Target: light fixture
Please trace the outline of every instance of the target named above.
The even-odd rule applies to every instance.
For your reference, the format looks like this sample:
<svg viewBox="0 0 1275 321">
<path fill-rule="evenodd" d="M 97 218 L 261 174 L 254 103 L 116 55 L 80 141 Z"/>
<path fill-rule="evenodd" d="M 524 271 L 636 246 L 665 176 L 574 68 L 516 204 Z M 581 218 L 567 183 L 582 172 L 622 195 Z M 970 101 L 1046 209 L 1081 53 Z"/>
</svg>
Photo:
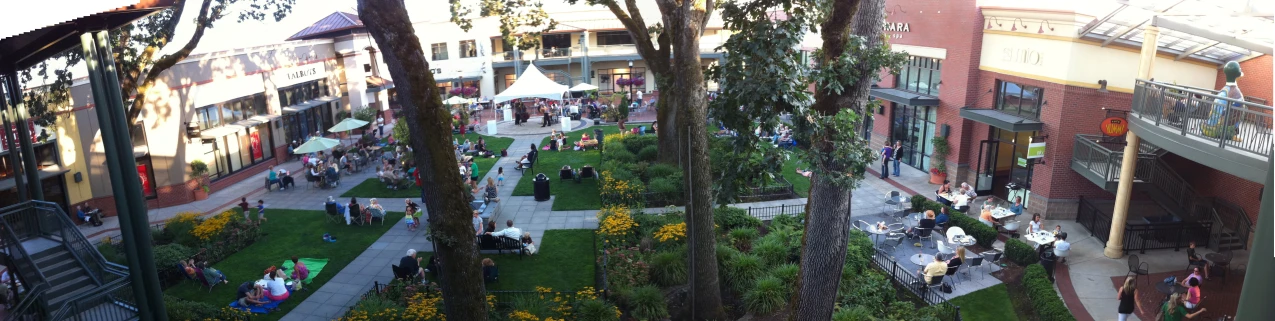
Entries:
<svg viewBox="0 0 1275 321">
<path fill-rule="evenodd" d="M 1050 26 L 1049 30 L 1052 31 L 1054 31 L 1054 29 L 1050 23 L 1048 22 L 1050 21 L 1044 20 L 1038 30 L 1038 34 L 1043 34 L 1044 32 L 1044 26 L 1048 25 Z"/>
<path fill-rule="evenodd" d="M 1022 18 L 1015 18 L 1011 31 L 1016 31 L 1018 23 L 1022 23 L 1024 28 L 1027 28 L 1027 25 L 1020 19 Z"/>
<path fill-rule="evenodd" d="M 998 27 L 1001 26 L 1001 22 L 1000 24 L 998 18 L 994 17 L 991 17 L 988 21 L 986 28 L 987 29 L 992 29 L 992 23 L 993 19 L 996 23 L 997 28 Z"/>
<path fill-rule="evenodd" d="M 1098 90 L 1098 92 L 1104 93 L 1108 91 L 1107 88 L 1107 80 L 1103 79 L 1104 80 L 1099 80 L 1098 83 L 1100 87 Z"/>
</svg>

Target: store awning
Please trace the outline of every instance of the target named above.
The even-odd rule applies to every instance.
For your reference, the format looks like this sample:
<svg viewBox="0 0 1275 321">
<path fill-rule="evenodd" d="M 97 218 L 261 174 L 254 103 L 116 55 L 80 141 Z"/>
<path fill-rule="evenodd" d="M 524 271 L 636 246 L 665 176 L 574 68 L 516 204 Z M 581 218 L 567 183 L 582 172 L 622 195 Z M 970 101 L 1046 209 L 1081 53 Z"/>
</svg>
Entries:
<svg viewBox="0 0 1275 321">
<path fill-rule="evenodd" d="M 1002 129 L 1014 132 L 1039 131 L 1044 127 L 1042 122 L 1025 118 L 993 109 L 980 109 L 965 107 L 960 110 L 961 117 Z"/>
<path fill-rule="evenodd" d="M 394 81 L 375 76 L 366 76 L 367 87 L 366 92 L 369 93 L 374 93 L 389 89 L 395 88 Z"/>
<path fill-rule="evenodd" d="M 320 105 L 335 101 L 340 99 L 340 97 L 332 96 L 323 97 L 300 103 L 295 105 L 284 107 L 282 109 L 284 113 L 297 113 L 314 107 Z"/>
<path fill-rule="evenodd" d="M 939 99 L 936 97 L 914 93 L 892 88 L 872 88 L 869 95 L 874 98 L 881 99 L 901 104 L 912 106 L 939 106 Z"/>
<path fill-rule="evenodd" d="M 233 133 L 244 130 L 246 127 L 234 124 L 225 125 L 216 127 L 201 131 L 200 137 L 204 139 L 214 139 L 222 137 L 227 135 Z"/>
<path fill-rule="evenodd" d="M 256 126 L 265 123 L 267 123 L 282 116 L 280 115 L 258 115 L 250 118 L 233 123 L 230 125 L 240 126 L 246 128 Z"/>
<path fill-rule="evenodd" d="M 42 180 L 69 172 L 69 170 L 62 169 L 58 166 L 54 165 L 55 166 L 49 166 L 38 170 L 39 178 Z M 16 180 L 12 177 L 0 179 L 0 191 L 4 191 L 16 188 Z"/>
</svg>

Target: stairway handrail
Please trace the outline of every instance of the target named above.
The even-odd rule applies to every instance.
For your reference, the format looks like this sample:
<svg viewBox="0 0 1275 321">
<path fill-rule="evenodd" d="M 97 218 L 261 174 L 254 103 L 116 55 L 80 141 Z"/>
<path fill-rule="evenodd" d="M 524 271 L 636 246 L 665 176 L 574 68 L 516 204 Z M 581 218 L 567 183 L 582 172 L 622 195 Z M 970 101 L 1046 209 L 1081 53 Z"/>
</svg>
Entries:
<svg viewBox="0 0 1275 321">
<path fill-rule="evenodd" d="M 41 283 L 32 287 L 18 304 L 12 308 L 10 313 L 4 321 L 18 321 L 26 315 L 28 309 L 39 307 L 37 304 L 42 300 L 43 294 L 49 290 L 49 287 L 47 283 Z"/>
<path fill-rule="evenodd" d="M 74 242 L 83 244 L 89 248 L 93 248 L 92 244 L 75 225 L 56 203 L 43 201 L 33 200 L 26 203 L 34 204 L 31 207 L 38 207 L 53 212 L 52 216 L 56 217 L 63 227 L 72 230 L 74 233 L 67 233 L 68 238 L 64 238 L 64 243 L 69 243 Z M 120 276 L 127 275 L 127 267 L 106 260 L 97 250 L 89 251 L 99 264 L 103 266 L 104 270 Z"/>
<path fill-rule="evenodd" d="M 130 286 L 130 280 L 127 278 L 120 278 L 102 285 L 94 290 L 79 294 L 74 297 L 67 300 L 56 312 L 52 314 L 50 320 L 66 320 L 69 314 L 74 313 L 82 312 L 78 305 L 83 302 L 91 302 L 95 299 L 99 299 L 125 287 Z"/>
</svg>

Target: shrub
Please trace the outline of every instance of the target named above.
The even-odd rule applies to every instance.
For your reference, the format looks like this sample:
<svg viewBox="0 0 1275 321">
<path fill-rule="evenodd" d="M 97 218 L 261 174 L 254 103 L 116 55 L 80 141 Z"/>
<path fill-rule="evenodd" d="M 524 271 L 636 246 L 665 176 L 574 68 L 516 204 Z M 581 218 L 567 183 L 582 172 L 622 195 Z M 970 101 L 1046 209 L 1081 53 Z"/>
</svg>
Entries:
<svg viewBox="0 0 1275 321">
<path fill-rule="evenodd" d="M 853 243 L 848 245 L 846 258 L 843 266 L 843 270 L 847 270 L 846 273 L 851 273 L 855 275 L 868 268 L 871 256 L 858 255 L 858 253 L 862 253 L 862 247 Z"/>
<path fill-rule="evenodd" d="M 650 272 L 652 280 L 662 286 L 670 286 L 683 284 L 687 282 L 688 274 L 687 276 L 688 269 L 686 259 L 686 254 L 684 248 L 668 251 L 656 252 L 651 259 Z"/>
<path fill-rule="evenodd" d="M 949 226 L 961 227 L 966 234 L 976 238 L 977 244 L 985 248 L 991 248 L 998 234 L 995 228 L 983 224 L 976 218 L 968 216 L 963 213 L 948 207 L 949 212 Z M 922 210 L 933 210 L 936 214 L 940 213 L 942 208 L 947 206 L 927 199 L 924 204 Z"/>
<path fill-rule="evenodd" d="M 671 177 L 676 174 L 680 174 L 681 170 L 674 165 L 664 164 L 657 163 L 649 166 L 646 171 L 647 177 L 651 179 L 667 177 Z"/>
<path fill-rule="evenodd" d="M 799 266 L 796 264 L 790 263 L 787 263 L 776 266 L 771 272 L 771 276 L 777 278 L 787 284 L 795 284 L 799 273 Z"/>
<path fill-rule="evenodd" d="M 765 274 L 764 266 L 760 257 L 752 254 L 741 254 L 735 256 L 727 265 L 729 272 L 727 280 L 729 284 L 739 291 L 742 292 L 754 284 L 756 279 Z"/>
<path fill-rule="evenodd" d="M 1006 241 L 1005 248 L 1005 257 L 1011 261 L 1021 266 L 1027 266 L 1036 263 L 1039 259 L 1033 246 L 1016 239 L 1010 239 Z"/>
<path fill-rule="evenodd" d="M 621 163 L 633 163 L 637 161 L 637 156 L 633 153 L 623 149 L 618 149 L 614 151 L 608 151 L 608 160 L 613 160 L 617 161 Z"/>
<path fill-rule="evenodd" d="M 787 300 L 789 287 L 781 280 L 772 276 L 766 276 L 757 280 L 752 289 L 745 293 L 743 298 L 747 310 L 760 315 L 765 315 L 780 309 L 787 304 Z"/>
<path fill-rule="evenodd" d="M 647 135 L 635 136 L 630 135 L 623 141 L 627 146 L 627 150 L 636 154 L 641 154 L 642 151 L 652 147 L 657 147 L 658 141 L 656 136 Z"/>
<path fill-rule="evenodd" d="M 206 303 L 186 300 L 170 295 L 164 295 L 163 298 L 166 309 L 168 315 L 168 319 L 176 321 L 193 320 L 226 320 L 247 319 L 249 313 L 224 307 L 221 307 Z"/>
<path fill-rule="evenodd" d="M 1025 273 L 1022 280 L 1026 289 L 1026 293 L 1032 304 L 1038 317 L 1043 321 L 1072 321 L 1076 320 L 1071 314 L 1055 291 L 1042 266 L 1037 264 L 1033 264 L 1026 267 Z"/>
<path fill-rule="evenodd" d="M 748 227 L 741 227 L 730 230 L 729 236 L 733 244 L 742 251 L 747 252 L 750 250 L 752 242 L 758 238 L 759 234 L 758 230 L 756 228 Z"/>
<path fill-rule="evenodd" d="M 842 302 L 848 305 L 866 306 L 872 309 L 874 313 L 882 313 L 885 306 L 894 301 L 896 291 L 888 277 L 880 273 L 875 270 L 871 270 L 854 279 L 849 285 L 843 283 L 839 292 Z"/>
<path fill-rule="evenodd" d="M 228 210 L 203 221 L 198 224 L 190 233 L 202 242 L 206 242 L 215 237 L 220 236 L 225 227 L 236 217 L 242 217 L 233 210 Z"/>
<path fill-rule="evenodd" d="M 175 243 L 171 244 L 156 246 L 153 249 L 153 253 L 157 268 L 164 269 L 176 267 L 180 261 L 188 258 L 196 252 L 192 249 L 181 244 Z"/>
<path fill-rule="evenodd" d="M 609 156 L 613 153 L 617 151 L 628 151 L 627 145 L 621 140 L 617 140 L 613 142 L 608 140 L 606 144 L 603 148 L 603 152 Z M 611 160 L 608 156 L 607 160 Z"/>
<path fill-rule="evenodd" d="M 170 234 L 165 228 L 162 227 L 158 228 L 151 228 L 151 235 L 154 245 L 162 245 L 172 243 L 174 240 L 174 235 Z"/>
<path fill-rule="evenodd" d="M 405 308 L 396 301 L 379 295 L 370 295 L 361 300 L 351 309 L 350 313 L 352 314 L 360 312 L 366 313 L 369 315 L 376 315 L 379 313 L 390 311 L 395 315 L 400 314 Z"/>
<path fill-rule="evenodd" d="M 728 245 L 724 244 L 718 243 L 716 247 L 716 253 L 719 271 L 725 271 L 727 266 L 729 262 L 733 261 L 735 257 L 742 254 L 736 249 Z M 719 273 L 723 275 L 726 273 Z"/>
<path fill-rule="evenodd" d="M 647 188 L 648 192 L 654 193 L 658 197 L 669 199 L 675 199 L 680 194 L 679 192 L 680 182 L 675 182 L 667 178 L 652 178 Z"/>
<path fill-rule="evenodd" d="M 657 146 L 647 146 L 641 149 L 637 154 L 639 160 L 649 162 L 653 162 L 658 159 L 659 151 Z"/>
<path fill-rule="evenodd" d="M 649 283 L 649 266 L 645 259 L 644 253 L 636 247 L 631 247 L 627 248 L 611 248 L 604 250 L 609 258 L 605 266 L 608 284 L 608 288 L 620 291 L 631 288 L 635 286 Z M 598 257 L 600 264 L 605 257 Z"/>
<path fill-rule="evenodd" d="M 914 212 L 921 212 L 924 208 L 925 205 L 928 200 L 928 198 L 923 195 L 918 194 L 911 197 L 910 201 L 911 203 L 911 210 Z M 936 214 L 937 216 L 937 211 Z"/>
<path fill-rule="evenodd" d="M 760 238 L 753 246 L 752 252 L 762 259 L 766 266 L 773 266 L 788 263 L 789 256 L 788 249 L 781 239 L 769 237 Z"/>
<path fill-rule="evenodd" d="M 580 301 L 578 309 L 577 320 L 584 321 L 619 321 L 621 313 L 617 307 L 609 302 L 597 299 Z"/>
<path fill-rule="evenodd" d="M 762 225 L 760 220 L 747 214 L 747 210 L 727 206 L 725 207 L 719 207 L 714 209 L 714 223 L 718 225 L 718 228 L 725 230 L 732 230 L 743 227 L 756 228 Z"/>
<path fill-rule="evenodd" d="M 655 239 L 662 243 L 667 242 L 676 242 L 685 239 L 686 235 L 686 222 L 681 222 L 679 223 L 673 223 L 664 225 L 657 231 L 654 234 Z"/>
<path fill-rule="evenodd" d="M 853 321 L 872 320 L 876 320 L 877 316 L 872 313 L 867 307 L 859 306 L 852 306 L 840 310 L 834 313 L 832 317 L 832 321 Z"/>
<path fill-rule="evenodd" d="M 119 251 L 113 244 L 106 242 L 102 242 L 97 245 L 97 249 L 101 254 L 107 261 L 122 265 L 127 265 L 127 260 L 124 254 Z"/>
<path fill-rule="evenodd" d="M 657 320 L 662 319 L 668 316 L 667 306 L 663 294 L 660 289 L 652 285 L 647 285 L 636 287 L 629 291 L 627 303 L 630 313 L 634 318 L 641 320 Z"/>
<path fill-rule="evenodd" d="M 178 214 L 167 222 L 163 228 L 174 237 L 174 242 L 190 247 L 196 247 L 200 245 L 200 240 L 191 233 L 202 220 L 200 213 L 192 212 L 183 212 Z"/>
<path fill-rule="evenodd" d="M 801 218 L 792 215 L 786 214 L 782 214 L 773 218 L 770 223 L 771 228 L 780 227 L 804 228 Z"/>
</svg>

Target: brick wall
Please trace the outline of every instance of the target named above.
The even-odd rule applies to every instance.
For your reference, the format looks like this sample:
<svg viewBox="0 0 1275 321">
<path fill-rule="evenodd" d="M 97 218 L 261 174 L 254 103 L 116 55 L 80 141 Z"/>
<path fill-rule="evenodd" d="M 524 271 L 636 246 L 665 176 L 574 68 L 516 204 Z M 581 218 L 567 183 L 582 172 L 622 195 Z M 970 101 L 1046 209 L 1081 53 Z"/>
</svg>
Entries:
<svg viewBox="0 0 1275 321">
<path fill-rule="evenodd" d="M 1275 77 L 1273 77 L 1273 59 L 1271 55 L 1265 55 L 1239 63 L 1244 75 L 1237 80 L 1237 85 L 1241 88 L 1241 92 L 1247 96 L 1261 98 L 1267 100 L 1268 105 L 1275 104 L 1275 98 L 1272 93 L 1273 89 L 1272 84 L 1275 83 Z M 1220 68 L 1217 74 L 1215 86 L 1210 89 L 1220 89 L 1225 83 L 1225 75 Z"/>
<path fill-rule="evenodd" d="M 1243 208 L 1253 222 L 1257 223 L 1257 217 L 1260 212 L 1260 205 L 1263 187 L 1262 183 L 1252 182 L 1213 168 L 1197 163 L 1171 153 L 1163 156 L 1163 160 L 1167 163 L 1201 196 L 1210 196 L 1219 198 L 1236 204 Z"/>
</svg>

